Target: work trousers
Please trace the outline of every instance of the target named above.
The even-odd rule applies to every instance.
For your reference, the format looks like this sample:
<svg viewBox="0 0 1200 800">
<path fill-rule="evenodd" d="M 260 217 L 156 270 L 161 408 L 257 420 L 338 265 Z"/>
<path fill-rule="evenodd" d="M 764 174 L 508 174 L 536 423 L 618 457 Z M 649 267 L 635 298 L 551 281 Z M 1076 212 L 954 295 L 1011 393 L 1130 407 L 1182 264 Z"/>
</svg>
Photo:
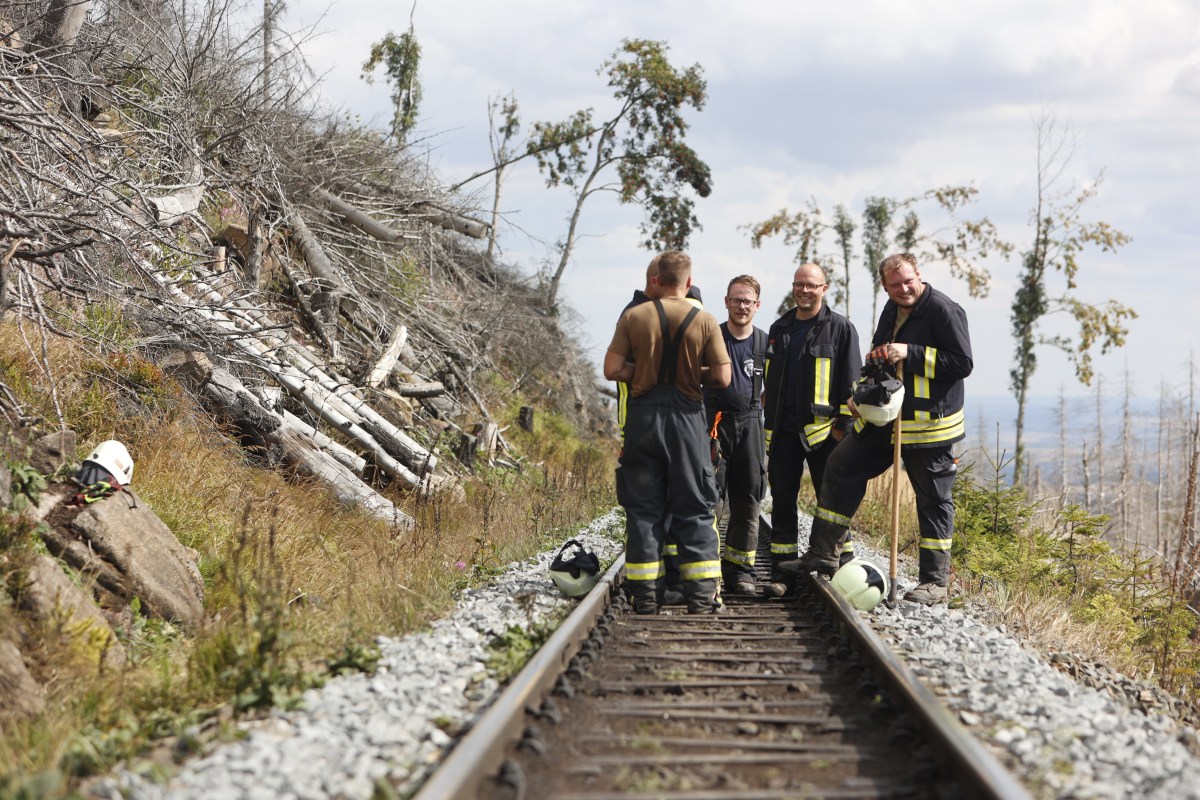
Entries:
<svg viewBox="0 0 1200 800">
<path fill-rule="evenodd" d="M 771 523 L 772 527 L 771 552 L 773 566 L 798 556 L 798 518 L 797 501 L 806 462 L 815 493 L 819 497 L 828 458 L 837 443 L 830 437 L 810 450 L 799 433 L 787 431 L 778 431 L 772 434 L 768 471 L 772 502 Z M 843 560 L 849 560 L 853 553 L 853 540 L 847 535 L 843 543 L 844 553 Z"/>
<path fill-rule="evenodd" d="M 661 385 L 629 402 L 625 427 L 625 443 L 617 472 L 617 494 L 627 514 L 626 578 L 635 607 L 654 603 L 664 571 L 663 550 L 669 528 L 678 550 L 682 592 L 689 607 L 712 604 L 720 571 L 718 556 L 719 543 L 712 513 L 718 499 L 701 401 L 688 398 L 672 386 Z"/>
<path fill-rule="evenodd" d="M 728 585 L 740 581 L 753 581 L 755 577 L 755 560 L 757 552 L 760 508 L 766 485 L 765 474 L 765 451 L 762 415 L 760 408 L 738 412 L 722 411 L 717 430 L 717 443 L 724 466 L 724 486 L 720 487 L 727 517 L 725 539 L 721 557 L 722 580 Z"/>
<path fill-rule="evenodd" d="M 864 497 L 868 481 L 886 471 L 893 463 L 892 426 L 867 425 L 862 431 L 849 433 L 834 449 L 828 458 L 819 494 L 819 502 L 810 539 L 810 552 L 828 558 L 838 553 L 852 519 Z M 915 493 L 920 536 L 919 555 L 919 582 L 945 586 L 949 579 L 955 512 L 952 497 L 952 489 L 957 473 L 957 463 L 950 444 L 927 447 L 902 449 L 902 461 Z"/>
</svg>

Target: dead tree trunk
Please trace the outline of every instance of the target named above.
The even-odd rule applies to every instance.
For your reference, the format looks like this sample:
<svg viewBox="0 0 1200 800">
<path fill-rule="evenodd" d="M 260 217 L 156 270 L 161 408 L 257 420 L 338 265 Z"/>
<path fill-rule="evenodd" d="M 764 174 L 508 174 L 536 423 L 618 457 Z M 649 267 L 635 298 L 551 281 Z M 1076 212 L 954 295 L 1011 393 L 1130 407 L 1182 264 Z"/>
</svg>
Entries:
<svg viewBox="0 0 1200 800">
<path fill-rule="evenodd" d="M 386 381 L 394 369 L 407 341 L 408 331 L 406 325 L 400 324 L 395 328 L 383 353 L 367 377 L 366 385 L 371 388 L 376 388 Z"/>
<path fill-rule="evenodd" d="M 320 313 L 327 326 L 336 326 L 336 321 L 342 304 L 348 297 L 356 308 L 358 303 L 353 301 L 353 292 L 329 259 L 319 241 L 311 232 L 299 211 L 292 210 L 287 217 L 293 236 L 310 274 L 320 284 L 323 294 L 319 303 L 314 293 L 314 310 Z"/>
<path fill-rule="evenodd" d="M 35 40 L 38 45 L 49 48 L 60 48 L 73 46 L 86 19 L 93 0 L 52 0 L 43 18 L 43 26 Z"/>
</svg>

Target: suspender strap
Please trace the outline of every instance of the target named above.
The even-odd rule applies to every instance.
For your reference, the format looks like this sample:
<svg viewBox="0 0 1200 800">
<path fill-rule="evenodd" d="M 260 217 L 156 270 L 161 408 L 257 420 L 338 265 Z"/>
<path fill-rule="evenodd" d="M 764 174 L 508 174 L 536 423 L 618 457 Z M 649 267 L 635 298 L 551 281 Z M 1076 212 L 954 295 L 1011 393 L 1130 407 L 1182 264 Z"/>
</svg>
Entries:
<svg viewBox="0 0 1200 800">
<path fill-rule="evenodd" d="M 667 317 L 660 300 L 654 299 L 654 304 L 659 317 L 663 341 L 663 353 L 658 374 L 658 385 L 674 385 L 676 380 L 679 352 L 685 330 L 700 311 L 697 307 L 692 307 L 677 329 L 674 338 L 670 337 Z"/>
<path fill-rule="evenodd" d="M 768 337 L 765 331 L 755 329 L 753 333 L 753 366 L 751 407 L 759 406 L 762 392 L 765 358 L 768 345 Z"/>
</svg>

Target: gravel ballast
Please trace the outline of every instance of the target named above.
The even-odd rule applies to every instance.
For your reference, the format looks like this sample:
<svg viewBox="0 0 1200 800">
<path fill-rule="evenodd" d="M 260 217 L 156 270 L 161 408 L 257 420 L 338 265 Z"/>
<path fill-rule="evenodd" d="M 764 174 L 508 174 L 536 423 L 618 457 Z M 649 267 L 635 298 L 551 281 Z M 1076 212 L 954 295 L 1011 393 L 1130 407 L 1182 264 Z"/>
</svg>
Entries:
<svg viewBox="0 0 1200 800">
<path fill-rule="evenodd" d="M 163 785 L 130 770 L 96 782 L 87 790 L 91 796 L 106 798 L 368 798 L 383 782 L 411 792 L 439 761 L 457 733 L 464 731 L 500 688 L 487 672 L 488 643 L 508 629 L 559 620 L 576 602 L 562 597 L 547 576 L 552 550 L 526 562 L 512 565 L 490 586 L 464 591 L 455 612 L 424 633 L 378 641 L 381 657 L 376 673 L 343 676 L 305 694 L 302 711 L 274 711 L 264 719 L 241 723 L 245 737 L 187 763 Z M 1037 798 L 1163 798 L 1200 800 L 1200 762 L 1185 747 L 1197 734 L 1168 715 L 1142 710 L 1135 699 L 1153 690 L 1107 676 L 1096 688 L 1077 682 L 997 625 L 987 624 L 983 613 L 903 602 L 890 609 L 882 605 L 868 616 L 877 631 L 972 731 L 990 744 L 1001 760 L 1018 774 Z M 622 551 L 623 517 L 616 510 L 596 520 L 576 536 L 606 563 Z M 810 521 L 801 516 L 801 545 Z M 879 564 L 887 558 L 867 552 Z"/>
</svg>

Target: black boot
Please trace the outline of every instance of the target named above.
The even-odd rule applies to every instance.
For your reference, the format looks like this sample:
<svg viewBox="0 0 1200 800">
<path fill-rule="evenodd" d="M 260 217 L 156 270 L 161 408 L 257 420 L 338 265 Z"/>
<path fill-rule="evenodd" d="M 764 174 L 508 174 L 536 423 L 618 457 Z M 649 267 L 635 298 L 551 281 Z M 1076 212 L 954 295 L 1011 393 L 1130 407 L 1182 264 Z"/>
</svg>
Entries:
<svg viewBox="0 0 1200 800">
<path fill-rule="evenodd" d="M 778 570 L 785 575 L 805 575 L 814 571 L 827 577 L 832 577 L 839 567 L 839 553 L 844 535 L 844 530 L 819 519 L 814 521 L 809 540 L 808 550 L 796 560 L 783 562 L 778 565 Z"/>
<path fill-rule="evenodd" d="M 659 591 L 656 581 L 626 581 L 627 590 L 635 613 L 641 615 L 653 615 L 659 613 Z"/>
</svg>

